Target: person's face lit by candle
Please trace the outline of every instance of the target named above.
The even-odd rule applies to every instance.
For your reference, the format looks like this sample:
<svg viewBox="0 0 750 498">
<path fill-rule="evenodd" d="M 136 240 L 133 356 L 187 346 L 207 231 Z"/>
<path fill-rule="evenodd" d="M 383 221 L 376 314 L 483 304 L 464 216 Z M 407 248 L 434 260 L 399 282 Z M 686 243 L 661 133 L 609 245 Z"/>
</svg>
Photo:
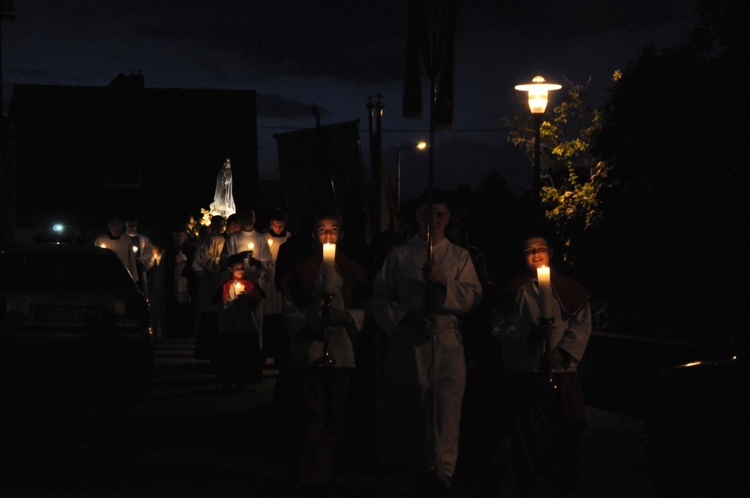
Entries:
<svg viewBox="0 0 750 498">
<path fill-rule="evenodd" d="M 534 270 L 542 266 L 550 266 L 550 249 L 546 240 L 542 237 L 534 237 L 527 239 L 524 243 L 524 247 L 523 251 L 527 266 L 529 269 Z"/>
<path fill-rule="evenodd" d="M 317 231 L 318 241 L 322 244 L 326 243 L 337 244 L 341 235 L 341 228 L 339 220 L 330 218 L 322 218 L 317 225 Z"/>
<path fill-rule="evenodd" d="M 277 235 L 281 235 L 284 231 L 286 227 L 286 223 L 284 221 L 278 220 L 272 220 L 269 224 L 269 229 L 272 234 Z"/>
<path fill-rule="evenodd" d="M 230 269 L 231 272 L 234 279 L 243 279 L 245 270 L 244 266 L 240 264 L 236 265 L 233 265 Z M 243 289 L 244 291 L 244 286 Z"/>
</svg>

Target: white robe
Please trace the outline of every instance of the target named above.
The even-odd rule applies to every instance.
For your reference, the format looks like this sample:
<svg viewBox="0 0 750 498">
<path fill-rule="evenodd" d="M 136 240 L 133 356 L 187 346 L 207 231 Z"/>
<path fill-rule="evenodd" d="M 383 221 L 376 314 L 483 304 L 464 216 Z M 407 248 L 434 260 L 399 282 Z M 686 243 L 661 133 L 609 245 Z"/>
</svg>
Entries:
<svg viewBox="0 0 750 498">
<path fill-rule="evenodd" d="M 292 234 L 287 231 L 283 237 L 274 236 L 270 233 L 265 233 L 266 244 L 270 243 L 267 241 L 274 241 L 269 246 L 274 265 L 271 271 L 265 275 L 263 286 L 266 296 L 263 303 L 264 307 L 264 314 L 280 314 L 282 311 L 282 295 L 275 289 L 275 263 L 277 259 L 280 248 Z"/>
<path fill-rule="evenodd" d="M 427 258 L 427 244 L 417 234 L 404 244 L 391 250 L 375 279 L 372 306 L 374 317 L 379 326 L 390 338 L 387 345 L 381 388 L 379 431 L 379 455 L 381 463 L 409 466 L 420 472 L 433 471 L 438 478 L 453 477 L 458 453 L 460 417 L 466 377 L 463 343 L 458 318 L 481 303 L 481 285 L 468 252 L 445 239 L 433 245 L 432 255 L 434 264 L 438 265 L 447 278 L 447 287 L 430 285 L 428 314 L 437 317 L 438 333 L 430 338 L 420 329 L 408 324 L 425 316 L 426 283 L 422 275 L 422 267 Z"/>
<path fill-rule="evenodd" d="M 123 233 L 119 239 L 113 239 L 107 234 L 97 237 L 94 242 L 95 246 L 103 247 L 114 251 L 127 269 L 136 283 L 139 282 L 139 274 L 135 255 L 130 237 Z"/>
<path fill-rule="evenodd" d="M 201 274 L 197 294 L 196 312 L 198 319 L 203 311 L 218 311 L 220 299 L 216 300 L 215 298 L 225 280 L 232 275 L 221 266 L 221 257 L 226 241 L 223 233 L 208 235 L 201 243 L 194 256 L 192 264 L 194 272 Z"/>
<path fill-rule="evenodd" d="M 533 328 L 538 325 L 541 314 L 539 303 L 539 294 L 538 285 L 535 279 L 531 279 L 519 290 L 515 304 L 514 313 L 504 317 L 499 313 L 493 314 L 493 334 L 501 345 L 505 369 L 509 373 L 538 372 L 545 341 L 528 339 Z M 550 349 L 559 348 L 567 352 L 569 363 L 555 368 L 552 372 L 576 371 L 584 355 L 590 338 L 592 327 L 591 309 L 588 302 L 565 322 L 557 292 L 553 289 L 552 309 L 554 324 L 549 343 Z"/>
</svg>

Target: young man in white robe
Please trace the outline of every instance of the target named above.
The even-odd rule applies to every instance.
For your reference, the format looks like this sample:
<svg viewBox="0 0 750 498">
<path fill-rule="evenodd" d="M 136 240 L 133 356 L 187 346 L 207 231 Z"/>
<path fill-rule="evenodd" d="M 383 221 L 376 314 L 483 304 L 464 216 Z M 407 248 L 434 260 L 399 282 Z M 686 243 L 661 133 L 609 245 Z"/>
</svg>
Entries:
<svg viewBox="0 0 750 498">
<path fill-rule="evenodd" d="M 450 219 L 449 204 L 443 192 L 435 190 L 420 197 L 416 212 L 418 233 L 406 242 L 393 248 L 386 258 L 374 281 L 372 309 L 376 322 L 388 338 L 386 347 L 380 391 L 380 409 L 378 429 L 379 459 L 381 464 L 403 466 L 421 473 L 425 494 L 438 495 L 452 488 L 458 452 L 461 409 L 466 379 L 466 367 L 459 321 L 460 316 L 477 307 L 482 299 L 481 285 L 468 251 L 445 238 L 444 230 Z"/>
</svg>

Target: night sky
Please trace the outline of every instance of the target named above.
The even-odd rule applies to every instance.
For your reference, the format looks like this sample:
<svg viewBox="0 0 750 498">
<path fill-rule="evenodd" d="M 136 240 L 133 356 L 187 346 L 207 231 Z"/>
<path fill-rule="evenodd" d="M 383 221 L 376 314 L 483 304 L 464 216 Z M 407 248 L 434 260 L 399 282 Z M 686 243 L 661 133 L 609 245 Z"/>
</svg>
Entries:
<svg viewBox="0 0 750 498">
<path fill-rule="evenodd" d="M 215 2 L 184 0 L 14 0 L 15 20 L 2 21 L 2 58 L 4 110 L 6 114 L 14 83 L 105 87 L 119 74 L 142 73 L 147 88 L 226 89 L 256 90 L 258 97 L 258 127 L 260 179 L 278 179 L 275 134 L 315 126 L 312 104 L 321 109 L 321 125 L 360 120 L 365 171 L 369 173 L 368 98 L 381 94 L 384 106 L 383 151 L 387 169 L 395 176 L 396 150 L 402 148 L 403 198 L 416 195 L 427 186 L 427 156 L 411 148 L 411 144 L 428 138 L 428 78 L 423 77 L 425 105 L 422 119 L 402 119 L 401 108 L 407 37 L 407 0 L 350 1 L 322 0 L 222 0 Z M 622 69 L 649 43 L 662 50 L 684 42 L 695 22 L 691 0 L 609 0 L 507 1 L 459 0 L 455 55 L 455 110 L 453 130 L 435 134 L 435 185 L 452 190 L 458 182 L 477 186 L 494 170 L 504 176 L 512 190 L 522 191 L 531 181 L 532 164 L 504 165 L 502 151 L 507 139 L 500 120 L 516 110 L 525 110 L 525 95 L 513 89 L 515 84 L 529 82 L 537 73 L 556 83 L 588 84 L 593 103 L 601 101 L 614 70 Z M 214 171 L 220 164 L 205 165 Z"/>
</svg>

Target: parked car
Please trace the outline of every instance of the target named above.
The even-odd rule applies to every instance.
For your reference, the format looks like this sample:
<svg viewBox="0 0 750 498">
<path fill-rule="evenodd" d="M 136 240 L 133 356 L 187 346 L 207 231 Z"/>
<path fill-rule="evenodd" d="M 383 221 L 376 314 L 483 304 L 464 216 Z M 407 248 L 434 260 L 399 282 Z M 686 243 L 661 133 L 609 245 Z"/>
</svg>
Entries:
<svg viewBox="0 0 750 498">
<path fill-rule="evenodd" d="M 113 251 L 94 246 L 59 243 L 18 244 L 0 251 L 0 377 L 3 393 L 18 394 L 24 393 L 67 396 L 82 394 L 89 399 L 91 395 L 142 396 L 148 391 L 153 378 L 154 356 L 150 306 L 127 270 Z"/>
<path fill-rule="evenodd" d="M 744 486 L 750 464 L 750 377 L 747 336 L 733 341 L 729 349 L 733 352 L 725 357 L 700 360 L 668 368 L 660 374 L 653 387 L 650 406 L 647 418 L 648 438 L 647 452 L 649 469 L 656 489 L 664 498 L 710 498 L 736 495 Z"/>
</svg>

